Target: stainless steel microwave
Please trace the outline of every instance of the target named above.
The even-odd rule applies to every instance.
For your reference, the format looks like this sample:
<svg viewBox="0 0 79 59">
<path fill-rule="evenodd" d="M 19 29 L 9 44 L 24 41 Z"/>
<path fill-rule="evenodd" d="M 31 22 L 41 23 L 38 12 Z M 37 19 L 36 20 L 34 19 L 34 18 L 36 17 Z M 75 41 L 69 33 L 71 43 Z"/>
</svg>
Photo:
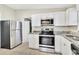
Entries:
<svg viewBox="0 0 79 59">
<path fill-rule="evenodd" d="M 42 26 L 49 25 L 54 25 L 54 20 L 52 19 L 45 19 L 43 20 L 42 18 L 41 23 Z"/>
</svg>

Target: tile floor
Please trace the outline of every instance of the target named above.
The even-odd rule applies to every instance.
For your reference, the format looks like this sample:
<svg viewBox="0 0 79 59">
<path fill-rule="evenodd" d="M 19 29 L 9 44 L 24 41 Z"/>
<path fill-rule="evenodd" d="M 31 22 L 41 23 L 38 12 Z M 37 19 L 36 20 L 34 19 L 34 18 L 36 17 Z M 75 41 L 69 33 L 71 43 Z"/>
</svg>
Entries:
<svg viewBox="0 0 79 59">
<path fill-rule="evenodd" d="M 0 55 L 56 55 L 58 54 L 54 54 L 43 52 L 37 50 L 31 49 L 28 47 L 28 44 L 24 43 L 15 48 L 10 50 L 8 49 L 2 49 L 1 47 L 0 51 Z"/>
</svg>

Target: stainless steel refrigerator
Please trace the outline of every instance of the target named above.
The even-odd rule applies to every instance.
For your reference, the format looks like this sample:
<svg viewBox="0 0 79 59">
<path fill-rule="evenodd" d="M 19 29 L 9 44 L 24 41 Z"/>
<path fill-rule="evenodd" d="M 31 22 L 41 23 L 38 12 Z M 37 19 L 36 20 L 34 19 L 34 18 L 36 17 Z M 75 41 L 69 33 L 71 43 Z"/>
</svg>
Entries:
<svg viewBox="0 0 79 59">
<path fill-rule="evenodd" d="M 1 48 L 5 48 L 10 49 L 15 47 L 22 43 L 22 26 L 20 21 L 6 20 L 2 21 L 1 22 Z"/>
</svg>

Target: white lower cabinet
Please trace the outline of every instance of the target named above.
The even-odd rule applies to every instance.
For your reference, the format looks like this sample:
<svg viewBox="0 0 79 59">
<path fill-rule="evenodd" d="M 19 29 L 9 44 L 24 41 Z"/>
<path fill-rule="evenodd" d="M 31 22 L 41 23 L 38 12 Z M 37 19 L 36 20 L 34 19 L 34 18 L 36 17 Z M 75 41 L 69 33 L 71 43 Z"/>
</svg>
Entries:
<svg viewBox="0 0 79 59">
<path fill-rule="evenodd" d="M 29 48 L 38 49 L 39 49 L 39 35 L 29 34 L 29 39 L 28 37 L 29 43 Z"/>
<path fill-rule="evenodd" d="M 61 37 L 59 35 L 55 35 L 55 52 L 60 53 L 61 53 Z"/>
<path fill-rule="evenodd" d="M 71 46 L 71 42 L 62 36 L 58 35 L 55 35 L 55 52 L 60 53 L 62 53 L 64 55 L 72 55 Z"/>
<path fill-rule="evenodd" d="M 64 55 L 71 55 L 72 54 L 71 47 L 71 42 L 62 36 L 61 39 L 62 37 L 61 42 L 61 53 Z"/>
</svg>

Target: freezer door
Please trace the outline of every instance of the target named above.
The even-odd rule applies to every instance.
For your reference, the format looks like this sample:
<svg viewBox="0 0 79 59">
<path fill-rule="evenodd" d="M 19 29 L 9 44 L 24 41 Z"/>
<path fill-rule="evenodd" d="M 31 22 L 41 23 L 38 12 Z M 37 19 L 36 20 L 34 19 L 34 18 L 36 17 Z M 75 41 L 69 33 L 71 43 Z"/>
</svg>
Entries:
<svg viewBox="0 0 79 59">
<path fill-rule="evenodd" d="M 16 46 L 16 31 L 10 31 L 10 48 L 12 48 Z"/>
<path fill-rule="evenodd" d="M 16 45 L 17 45 L 21 44 L 22 40 L 21 39 L 21 34 L 20 30 L 16 30 Z"/>
<path fill-rule="evenodd" d="M 20 21 L 16 21 L 16 30 L 19 29 L 21 29 L 21 22 Z"/>
<path fill-rule="evenodd" d="M 16 21 L 11 20 L 10 23 L 10 30 L 16 30 Z"/>
</svg>

